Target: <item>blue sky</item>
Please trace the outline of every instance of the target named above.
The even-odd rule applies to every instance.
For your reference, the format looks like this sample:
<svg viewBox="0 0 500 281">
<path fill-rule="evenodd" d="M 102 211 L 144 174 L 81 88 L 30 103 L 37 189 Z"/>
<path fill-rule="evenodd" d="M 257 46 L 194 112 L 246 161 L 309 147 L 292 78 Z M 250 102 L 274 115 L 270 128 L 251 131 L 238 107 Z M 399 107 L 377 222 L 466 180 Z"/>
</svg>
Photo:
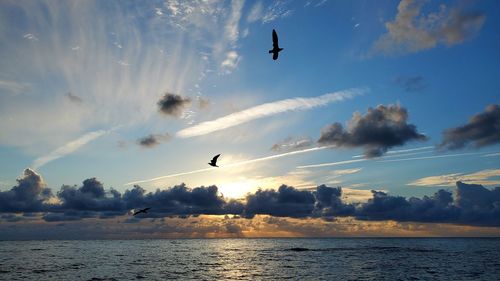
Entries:
<svg viewBox="0 0 500 281">
<path fill-rule="evenodd" d="M 370 198 L 372 189 L 406 197 L 430 195 L 442 187 L 453 192 L 457 180 L 489 187 L 500 186 L 500 147 L 497 132 L 482 128 L 492 140 L 483 145 L 477 137 L 462 138 L 466 145 L 457 149 L 437 148 L 444 140 L 443 132 L 467 124 L 473 116 L 487 112 L 487 106 L 499 105 L 500 25 L 500 6 L 494 1 L 432 1 L 421 3 L 410 1 L 209 1 L 5 1 L 0 4 L 0 58 L 0 190 L 9 190 L 27 167 L 34 169 L 54 191 L 64 184 L 74 185 L 93 177 L 121 192 L 132 187 L 126 184 L 137 181 L 148 191 L 184 183 L 188 186 L 217 185 L 224 196 L 239 199 L 261 187 L 275 189 L 283 183 L 305 190 L 321 184 L 343 187 L 345 195 L 362 202 Z M 396 145 L 375 144 L 386 152 L 368 160 L 363 153 L 372 142 L 348 140 L 328 149 L 317 142 L 324 128 L 338 121 L 347 130 L 355 112 L 363 116 L 380 105 L 408 112 L 403 125 L 413 125 L 422 138 L 408 137 Z M 181 131 L 232 114 L 237 114 L 248 108 L 254 115 L 245 122 L 220 130 L 189 137 L 182 136 Z M 178 95 L 187 102 L 180 103 L 175 114 L 162 113 L 157 104 L 166 93 Z M 276 62 L 267 52 L 272 46 L 271 30 L 277 29 L 283 51 Z M 219 152 L 221 169 L 206 169 L 208 160 Z M 138 145 L 140 139 L 153 134 L 158 145 Z M 300 103 L 295 110 L 288 103 L 281 112 L 276 112 L 277 102 L 283 101 Z M 361 161 L 318 167 L 313 165 L 361 159 Z M 302 152 L 260 161 L 247 161 L 292 152 Z M 341 95 L 340 100 L 323 96 L 330 93 Z M 223 118 L 215 127 L 223 126 L 228 120 Z M 253 108 L 271 102 L 267 109 Z M 189 173 L 155 180 L 151 178 Z"/>
</svg>

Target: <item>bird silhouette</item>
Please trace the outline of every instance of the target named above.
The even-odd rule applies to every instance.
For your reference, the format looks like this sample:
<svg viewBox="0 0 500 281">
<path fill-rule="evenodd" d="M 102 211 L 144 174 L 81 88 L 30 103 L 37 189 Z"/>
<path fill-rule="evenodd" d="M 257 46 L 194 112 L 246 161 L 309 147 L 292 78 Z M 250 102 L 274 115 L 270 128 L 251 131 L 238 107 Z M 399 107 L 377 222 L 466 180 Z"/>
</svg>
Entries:
<svg viewBox="0 0 500 281">
<path fill-rule="evenodd" d="M 278 36 L 275 30 L 273 28 L 272 35 L 273 45 L 273 49 L 268 51 L 273 54 L 273 60 L 277 60 L 278 58 L 278 53 L 284 49 L 282 48 L 280 48 L 279 45 L 278 40 Z"/>
<path fill-rule="evenodd" d="M 148 210 L 152 208 L 144 208 L 146 209 L 142 209 L 133 213 L 133 216 L 137 216 L 135 215 L 142 213 L 147 213 Z"/>
<path fill-rule="evenodd" d="M 214 156 L 212 160 L 208 163 L 209 165 L 214 167 L 218 167 L 216 164 L 217 160 L 220 155 L 219 153 L 218 155 Z"/>
</svg>

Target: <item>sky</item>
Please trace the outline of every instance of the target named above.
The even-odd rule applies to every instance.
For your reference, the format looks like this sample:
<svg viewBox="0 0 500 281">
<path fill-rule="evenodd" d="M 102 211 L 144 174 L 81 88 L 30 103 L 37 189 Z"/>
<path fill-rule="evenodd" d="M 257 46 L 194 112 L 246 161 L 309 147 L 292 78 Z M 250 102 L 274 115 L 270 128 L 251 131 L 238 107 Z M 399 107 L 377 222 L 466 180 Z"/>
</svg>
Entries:
<svg viewBox="0 0 500 281">
<path fill-rule="evenodd" d="M 495 1 L 336 1 L 332 0 L 300 1 L 6 1 L 0 2 L 0 234 L 0 239 L 77 238 L 396 236 L 500 236 L 500 230 L 500 44 L 500 5 Z M 277 31 L 282 51 L 275 62 L 271 56 L 273 28 Z M 151 206 L 150 213 L 132 217 L 130 211 Z M 219 153 L 218 169 L 206 164 Z"/>
</svg>

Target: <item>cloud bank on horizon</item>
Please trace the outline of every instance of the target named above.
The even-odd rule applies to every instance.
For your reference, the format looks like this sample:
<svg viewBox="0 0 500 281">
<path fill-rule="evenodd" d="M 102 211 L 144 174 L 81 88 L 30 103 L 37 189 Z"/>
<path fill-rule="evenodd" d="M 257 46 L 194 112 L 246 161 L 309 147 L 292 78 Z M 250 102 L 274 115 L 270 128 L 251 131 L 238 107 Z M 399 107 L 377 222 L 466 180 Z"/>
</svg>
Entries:
<svg viewBox="0 0 500 281">
<path fill-rule="evenodd" d="M 56 196 L 46 186 L 41 176 L 30 169 L 26 169 L 23 176 L 17 180 L 18 184 L 7 191 L 0 192 L 0 213 L 42 213 L 43 219 L 48 222 L 80 220 L 86 218 L 99 218 L 103 219 L 126 215 L 130 210 L 147 207 L 152 208 L 148 214 L 142 214 L 140 218 L 157 218 L 173 216 L 222 215 L 238 215 L 249 219 L 257 215 L 265 215 L 296 218 L 315 217 L 331 220 L 337 217 L 353 217 L 359 220 L 387 220 L 421 222 L 437 222 L 481 226 L 500 226 L 500 186 L 489 190 L 480 185 L 457 182 L 455 200 L 451 192 L 441 189 L 432 196 L 406 198 L 372 190 L 372 198 L 363 203 L 347 203 L 342 200 L 342 187 L 336 188 L 320 185 L 314 191 L 297 189 L 283 184 L 277 189 L 260 190 L 247 194 L 244 201 L 225 198 L 219 194 L 216 186 L 189 188 L 183 184 L 147 193 L 144 189 L 137 185 L 122 194 L 115 189 L 105 190 L 102 183 L 94 178 L 85 179 L 81 187 L 63 185 Z"/>
</svg>

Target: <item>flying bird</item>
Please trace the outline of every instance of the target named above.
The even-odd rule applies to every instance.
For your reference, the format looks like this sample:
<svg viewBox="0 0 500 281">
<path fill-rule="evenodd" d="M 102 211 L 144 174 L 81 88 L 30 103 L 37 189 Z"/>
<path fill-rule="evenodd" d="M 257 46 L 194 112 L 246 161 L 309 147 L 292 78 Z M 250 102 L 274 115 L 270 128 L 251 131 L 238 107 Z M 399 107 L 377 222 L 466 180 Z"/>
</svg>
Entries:
<svg viewBox="0 0 500 281">
<path fill-rule="evenodd" d="M 142 209 L 133 213 L 133 216 L 137 216 L 135 215 L 142 213 L 147 213 L 148 210 L 152 208 L 144 208 L 146 209 Z"/>
<path fill-rule="evenodd" d="M 212 160 L 208 163 L 209 165 L 214 167 L 218 167 L 216 164 L 217 160 L 220 155 L 219 153 L 218 155 L 214 156 Z"/>
<path fill-rule="evenodd" d="M 273 60 L 277 60 L 278 58 L 278 53 L 284 49 L 282 48 L 280 48 L 279 45 L 278 40 L 278 36 L 275 30 L 273 29 L 272 33 L 273 45 L 273 49 L 268 52 L 273 54 Z"/>
</svg>

